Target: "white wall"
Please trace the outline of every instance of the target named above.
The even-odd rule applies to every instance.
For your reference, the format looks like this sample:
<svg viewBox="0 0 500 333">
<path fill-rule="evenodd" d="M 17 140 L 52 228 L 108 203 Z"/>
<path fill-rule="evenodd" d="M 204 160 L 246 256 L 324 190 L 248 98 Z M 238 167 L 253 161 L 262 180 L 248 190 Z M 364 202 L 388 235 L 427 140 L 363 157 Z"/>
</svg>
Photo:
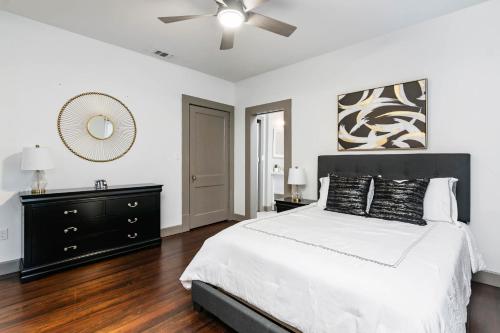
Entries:
<svg viewBox="0 0 500 333">
<path fill-rule="evenodd" d="M 236 139 L 235 211 L 240 214 L 244 214 L 244 107 L 292 98 L 292 164 L 305 167 L 309 181 L 303 197 L 316 198 L 316 180 L 317 156 L 323 154 L 336 154 L 336 98 L 338 94 L 400 82 L 424 78 L 429 78 L 429 152 L 467 152 L 472 154 L 472 227 L 487 261 L 489 270 L 500 273 L 500 209 L 497 192 L 500 188 L 498 173 L 500 158 L 499 138 L 500 108 L 497 102 L 500 83 L 500 45 L 498 41 L 500 29 L 500 0 L 495 0 L 347 48 L 264 74 L 238 83 L 236 87 L 237 110 Z"/>
<path fill-rule="evenodd" d="M 30 173 L 20 171 L 20 152 L 23 147 L 38 144 L 51 148 L 57 169 L 48 172 L 49 188 L 59 188 L 92 186 L 95 179 L 106 178 L 110 185 L 151 182 L 165 184 L 162 199 L 162 227 L 181 224 L 181 93 L 234 105 L 234 84 L 223 80 L 46 25 L 0 11 L 0 107 L 0 228 L 9 228 L 9 240 L 0 242 L 0 262 L 16 259 L 21 256 L 21 221 L 19 201 L 16 192 L 29 187 L 31 177 Z M 136 119 L 138 129 L 137 140 L 129 153 L 119 160 L 108 163 L 92 163 L 79 158 L 67 150 L 58 136 L 56 124 L 58 113 L 65 101 L 78 94 L 87 91 L 97 91 L 107 93 L 120 99 L 129 107 Z"/>
</svg>

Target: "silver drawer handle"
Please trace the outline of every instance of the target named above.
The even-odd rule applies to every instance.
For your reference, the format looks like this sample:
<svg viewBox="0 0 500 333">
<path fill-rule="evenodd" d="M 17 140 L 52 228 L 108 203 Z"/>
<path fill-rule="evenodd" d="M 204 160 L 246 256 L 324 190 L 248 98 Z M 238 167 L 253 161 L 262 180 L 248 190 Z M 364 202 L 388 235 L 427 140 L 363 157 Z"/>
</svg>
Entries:
<svg viewBox="0 0 500 333">
<path fill-rule="evenodd" d="M 128 207 L 134 208 L 138 206 L 138 202 L 137 201 L 135 202 L 132 204 L 133 203 L 128 203 Z"/>
<path fill-rule="evenodd" d="M 64 211 L 64 214 L 67 215 L 71 213 L 73 214 L 77 214 L 78 212 L 78 210 L 74 209 L 75 210 Z"/>
<path fill-rule="evenodd" d="M 67 252 L 69 250 L 76 250 L 77 248 L 77 246 L 75 245 L 71 245 L 73 246 L 64 247 L 64 251 Z"/>
<path fill-rule="evenodd" d="M 135 233 L 132 235 L 128 234 L 128 238 L 133 239 L 135 239 L 138 235 L 139 234 Z"/>
<path fill-rule="evenodd" d="M 64 228 L 64 233 L 67 233 L 72 230 L 73 231 L 75 232 L 78 231 L 78 228 L 74 227 L 69 227 L 65 229 Z"/>
<path fill-rule="evenodd" d="M 134 220 L 128 219 L 128 223 L 131 223 L 132 224 L 137 222 L 138 220 L 137 216 L 136 218 L 132 219 Z"/>
</svg>

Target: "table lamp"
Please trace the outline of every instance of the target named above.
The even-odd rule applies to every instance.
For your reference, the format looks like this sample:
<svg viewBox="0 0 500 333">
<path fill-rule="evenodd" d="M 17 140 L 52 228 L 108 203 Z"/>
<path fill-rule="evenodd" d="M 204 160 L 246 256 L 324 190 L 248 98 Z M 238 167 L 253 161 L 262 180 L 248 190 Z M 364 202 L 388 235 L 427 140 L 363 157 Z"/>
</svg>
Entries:
<svg viewBox="0 0 500 333">
<path fill-rule="evenodd" d="M 292 185 L 292 201 L 295 202 L 300 202 L 301 198 L 300 186 L 306 184 L 306 177 L 304 169 L 297 167 L 293 168 L 289 168 L 288 180 L 288 184 Z"/>
<path fill-rule="evenodd" d="M 23 170 L 31 171 L 35 171 L 35 172 L 32 184 L 32 194 L 40 194 L 45 193 L 47 182 L 45 170 L 53 169 L 54 165 L 49 152 L 48 148 L 37 145 L 35 147 L 31 147 L 23 148 L 21 168 Z"/>
</svg>

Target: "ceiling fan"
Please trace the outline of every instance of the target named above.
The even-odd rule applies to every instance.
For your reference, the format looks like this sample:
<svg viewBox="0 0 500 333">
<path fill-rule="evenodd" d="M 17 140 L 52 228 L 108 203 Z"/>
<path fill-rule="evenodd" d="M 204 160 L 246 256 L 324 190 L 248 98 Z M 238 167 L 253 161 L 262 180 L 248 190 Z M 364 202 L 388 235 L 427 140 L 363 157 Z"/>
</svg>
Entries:
<svg viewBox="0 0 500 333">
<path fill-rule="evenodd" d="M 214 0 L 218 6 L 218 10 L 215 14 L 160 17 L 158 19 L 167 24 L 187 20 L 211 16 L 216 16 L 221 24 L 224 28 L 220 49 L 225 50 L 232 49 L 234 45 L 235 32 L 243 23 L 255 26 L 260 28 L 283 36 L 288 37 L 297 29 L 297 27 L 251 11 L 269 0 Z"/>
</svg>

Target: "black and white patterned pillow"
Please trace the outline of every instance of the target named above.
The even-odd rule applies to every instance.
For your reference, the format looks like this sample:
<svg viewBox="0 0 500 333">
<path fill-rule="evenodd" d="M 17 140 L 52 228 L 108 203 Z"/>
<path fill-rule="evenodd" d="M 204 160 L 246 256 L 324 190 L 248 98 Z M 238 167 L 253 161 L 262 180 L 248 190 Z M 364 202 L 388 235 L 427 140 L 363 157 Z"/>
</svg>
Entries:
<svg viewBox="0 0 500 333">
<path fill-rule="evenodd" d="M 389 180 L 378 177 L 374 177 L 374 194 L 368 216 L 376 218 L 398 221 L 420 225 L 424 225 L 428 224 L 423 219 L 423 204 L 426 191 L 429 183 L 429 179 L 400 180 Z"/>
<path fill-rule="evenodd" d="M 327 201 L 325 210 L 341 213 L 355 215 L 366 216 L 367 197 L 372 178 L 371 176 L 345 177 L 334 175 L 330 175 L 330 181 Z"/>
</svg>

